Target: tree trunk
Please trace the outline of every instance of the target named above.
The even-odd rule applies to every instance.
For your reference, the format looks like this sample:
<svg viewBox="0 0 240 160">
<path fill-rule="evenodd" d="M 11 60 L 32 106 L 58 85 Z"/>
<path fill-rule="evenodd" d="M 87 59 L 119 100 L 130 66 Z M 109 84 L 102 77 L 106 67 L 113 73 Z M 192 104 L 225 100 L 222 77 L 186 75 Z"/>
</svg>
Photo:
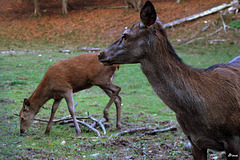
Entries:
<svg viewBox="0 0 240 160">
<path fill-rule="evenodd" d="M 131 7 L 138 11 L 140 11 L 143 6 L 143 1 L 145 0 L 126 0 L 127 3 L 129 7 Z"/>
<path fill-rule="evenodd" d="M 180 3 L 180 0 L 176 0 L 176 3 Z"/>
<path fill-rule="evenodd" d="M 68 7 L 68 0 L 62 0 L 62 14 L 68 14 L 67 5 Z"/>
<path fill-rule="evenodd" d="M 41 11 L 39 5 L 39 0 L 34 0 L 34 14 L 37 16 L 41 16 Z"/>
</svg>

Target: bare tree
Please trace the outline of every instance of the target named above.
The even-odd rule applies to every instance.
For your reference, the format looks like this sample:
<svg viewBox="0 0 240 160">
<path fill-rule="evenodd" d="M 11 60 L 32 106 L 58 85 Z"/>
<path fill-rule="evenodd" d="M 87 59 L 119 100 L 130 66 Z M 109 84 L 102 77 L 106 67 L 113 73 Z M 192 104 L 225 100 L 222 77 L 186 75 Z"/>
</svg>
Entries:
<svg viewBox="0 0 240 160">
<path fill-rule="evenodd" d="M 39 5 L 39 0 L 34 0 L 34 14 L 37 16 L 41 16 L 41 11 Z"/>
<path fill-rule="evenodd" d="M 62 14 L 68 14 L 68 9 L 67 11 L 68 4 L 68 0 L 62 0 Z"/>
<path fill-rule="evenodd" d="M 41 16 L 41 10 L 39 6 L 40 6 L 39 1 L 40 0 L 33 0 L 34 2 L 34 14 L 37 16 Z M 68 14 L 68 9 L 67 11 L 68 4 L 68 0 L 62 0 L 62 13 L 64 14 Z"/>
<path fill-rule="evenodd" d="M 129 7 L 131 7 L 138 11 L 140 11 L 143 6 L 143 4 L 144 0 L 126 0 L 127 3 Z"/>
</svg>

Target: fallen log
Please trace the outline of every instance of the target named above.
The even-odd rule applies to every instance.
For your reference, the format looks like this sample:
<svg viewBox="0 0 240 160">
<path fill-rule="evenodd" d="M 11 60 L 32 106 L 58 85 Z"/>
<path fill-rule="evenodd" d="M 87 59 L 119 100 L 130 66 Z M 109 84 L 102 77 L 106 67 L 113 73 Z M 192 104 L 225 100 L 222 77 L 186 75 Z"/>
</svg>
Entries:
<svg viewBox="0 0 240 160">
<path fill-rule="evenodd" d="M 209 15 L 224 9 L 232 6 L 233 4 L 234 3 L 225 4 L 225 3 L 221 5 L 210 9 L 200 13 L 192 15 L 192 16 L 187 17 L 171 22 L 163 25 L 164 28 L 166 28 L 174 26 L 181 23 L 193 20 L 204 16 Z"/>
<path fill-rule="evenodd" d="M 91 52 L 100 51 L 102 49 L 100 48 L 95 48 L 83 47 L 79 47 L 76 49 L 81 49 L 82 51 Z"/>
</svg>

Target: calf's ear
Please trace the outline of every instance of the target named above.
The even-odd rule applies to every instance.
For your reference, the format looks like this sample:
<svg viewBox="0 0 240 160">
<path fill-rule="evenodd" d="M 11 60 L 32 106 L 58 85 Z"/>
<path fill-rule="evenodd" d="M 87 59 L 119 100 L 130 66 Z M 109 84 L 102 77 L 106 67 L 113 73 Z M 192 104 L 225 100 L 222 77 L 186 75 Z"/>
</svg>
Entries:
<svg viewBox="0 0 240 160">
<path fill-rule="evenodd" d="M 29 106 L 30 106 L 30 104 L 29 100 L 25 98 L 24 101 L 24 105 Z"/>
<path fill-rule="evenodd" d="M 29 100 L 25 98 L 23 103 L 23 107 L 24 111 L 28 111 L 30 106 L 30 104 Z"/>
<path fill-rule="evenodd" d="M 143 7 L 140 13 L 141 24 L 144 26 L 148 27 L 155 23 L 157 16 L 155 9 L 153 5 L 150 1 L 147 1 Z"/>
</svg>

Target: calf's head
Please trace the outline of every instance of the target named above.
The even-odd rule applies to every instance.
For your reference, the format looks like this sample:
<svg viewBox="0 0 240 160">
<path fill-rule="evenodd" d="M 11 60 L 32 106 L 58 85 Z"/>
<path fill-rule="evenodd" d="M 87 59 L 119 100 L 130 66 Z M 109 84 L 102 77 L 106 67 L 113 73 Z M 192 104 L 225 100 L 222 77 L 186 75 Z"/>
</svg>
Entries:
<svg viewBox="0 0 240 160">
<path fill-rule="evenodd" d="M 32 123 L 34 119 L 35 114 L 33 110 L 32 108 L 31 110 L 31 105 L 28 99 L 24 99 L 23 106 L 21 110 L 20 111 L 19 118 L 20 116 L 20 134 L 22 134 L 26 132 L 26 131 Z"/>
</svg>

